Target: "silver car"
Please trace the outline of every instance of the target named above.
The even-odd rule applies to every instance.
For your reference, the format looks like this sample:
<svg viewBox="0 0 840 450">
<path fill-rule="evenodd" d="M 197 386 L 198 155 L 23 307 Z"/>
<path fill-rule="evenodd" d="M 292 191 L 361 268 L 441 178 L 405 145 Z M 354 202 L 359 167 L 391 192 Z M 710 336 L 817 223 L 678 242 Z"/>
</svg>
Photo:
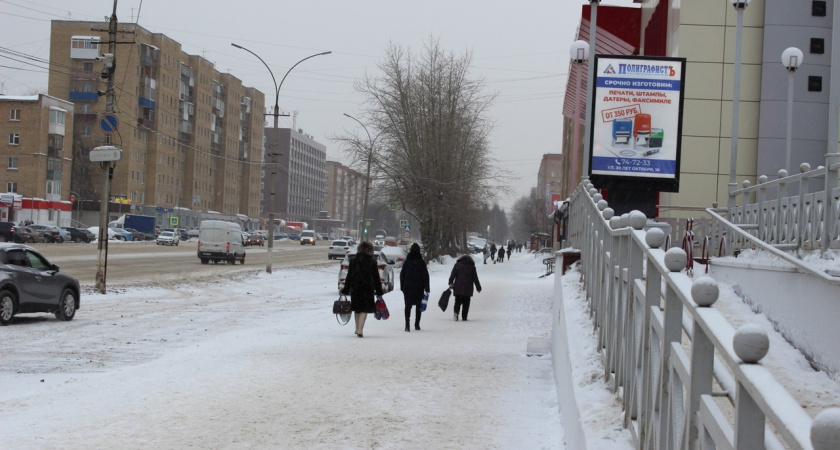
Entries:
<svg viewBox="0 0 840 450">
<path fill-rule="evenodd" d="M 59 267 L 51 263 L 34 248 L 22 244 L 0 243 L 0 325 L 9 325 L 15 315 L 25 313 L 53 313 L 58 319 L 66 321 L 72 320 L 80 306 L 80 288 L 78 280 L 71 276 L 59 271 Z"/>
<path fill-rule="evenodd" d="M 393 291 L 394 287 L 394 274 L 393 269 L 384 255 L 378 251 L 375 251 L 373 257 L 377 264 L 383 290 L 385 293 Z M 349 267 L 349 261 L 357 255 L 355 249 L 349 253 L 347 253 L 341 263 L 338 281 L 338 288 L 339 292 L 344 288 L 346 277 Z"/>
<path fill-rule="evenodd" d="M 173 245 L 178 246 L 180 240 L 178 234 L 173 231 L 162 231 L 157 238 L 156 243 L 158 245 L 167 245 L 171 246 Z"/>
</svg>

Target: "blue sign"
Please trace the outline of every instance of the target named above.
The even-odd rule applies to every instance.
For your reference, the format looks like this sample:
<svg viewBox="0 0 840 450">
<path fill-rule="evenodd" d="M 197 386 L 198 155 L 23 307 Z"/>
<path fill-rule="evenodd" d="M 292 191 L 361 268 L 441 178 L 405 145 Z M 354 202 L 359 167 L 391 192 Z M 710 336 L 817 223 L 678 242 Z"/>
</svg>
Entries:
<svg viewBox="0 0 840 450">
<path fill-rule="evenodd" d="M 119 121 L 116 115 L 110 113 L 106 113 L 100 120 L 100 126 L 103 131 L 108 134 L 115 132 L 118 128 Z"/>
</svg>

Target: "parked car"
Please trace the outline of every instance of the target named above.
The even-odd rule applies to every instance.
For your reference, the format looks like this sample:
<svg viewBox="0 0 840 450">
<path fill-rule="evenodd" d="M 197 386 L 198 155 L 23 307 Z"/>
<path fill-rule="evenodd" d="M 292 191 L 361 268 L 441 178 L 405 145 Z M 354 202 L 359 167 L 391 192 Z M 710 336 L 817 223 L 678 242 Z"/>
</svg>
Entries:
<svg viewBox="0 0 840 450">
<path fill-rule="evenodd" d="M 49 225 L 32 224 L 27 226 L 33 230 L 38 231 L 42 233 L 44 238 L 44 242 L 51 243 L 58 242 L 62 242 L 63 240 L 59 234 L 58 230 L 54 227 Z"/>
<path fill-rule="evenodd" d="M 87 243 L 91 242 L 95 238 L 92 233 L 87 230 L 80 229 L 72 227 L 65 227 L 65 230 L 69 232 L 70 236 L 70 240 L 73 242 L 80 243 L 82 242 Z"/>
<path fill-rule="evenodd" d="M 160 235 L 157 237 L 156 242 L 157 245 L 167 245 L 171 246 L 173 245 L 177 246 L 180 240 L 178 235 L 173 231 L 162 231 Z"/>
<path fill-rule="evenodd" d="M 189 239 L 196 238 L 194 239 L 198 239 L 200 231 L 198 230 L 200 229 L 192 229 L 187 231 L 187 235 Z"/>
<path fill-rule="evenodd" d="M 53 313 L 59 319 L 66 321 L 72 320 L 80 306 L 80 287 L 77 279 L 60 271 L 58 265 L 50 264 L 46 258 L 33 248 L 23 244 L 4 243 L 0 245 L 0 325 L 9 325 L 15 315 L 27 313 Z"/>
<path fill-rule="evenodd" d="M 300 235 L 296 233 L 289 233 L 288 236 L 289 240 L 300 240 Z"/>
<path fill-rule="evenodd" d="M 110 240 L 113 232 L 113 237 L 115 240 L 128 241 L 132 241 L 133 239 L 132 235 L 124 229 L 120 228 L 109 228 L 109 238 Z"/>
<path fill-rule="evenodd" d="M 382 284 L 383 292 L 387 293 L 393 291 L 394 287 L 394 274 L 392 266 L 388 264 L 385 256 L 380 252 L 374 252 L 373 258 L 377 263 L 379 273 Z M 341 263 L 338 279 L 338 290 L 343 289 L 345 283 L 347 272 L 349 268 L 349 261 L 356 256 L 356 251 L 351 252 L 346 254 Z"/>
<path fill-rule="evenodd" d="M 20 243 L 24 242 L 26 238 L 23 233 L 22 227 L 20 227 L 11 222 L 0 222 L 0 242 L 13 242 Z"/>
<path fill-rule="evenodd" d="M 401 268 L 407 256 L 407 252 L 404 248 L 395 246 L 386 246 L 388 245 L 382 247 L 380 251 L 386 258 L 393 268 L 397 269 Z"/>
<path fill-rule="evenodd" d="M 300 239 L 300 244 L 303 245 L 307 244 L 316 245 L 317 238 L 316 233 L 312 230 L 305 230 L 301 232 Z"/>
<path fill-rule="evenodd" d="M 25 238 L 25 242 L 32 243 L 38 243 L 47 242 L 45 237 L 43 231 L 36 230 L 30 227 L 26 226 L 27 227 L 21 227 Z"/>
<path fill-rule="evenodd" d="M 265 238 L 262 235 L 254 233 L 256 234 L 252 234 L 248 235 L 247 241 L 247 245 L 251 246 L 255 245 L 264 246 L 265 242 Z"/>
<path fill-rule="evenodd" d="M 185 241 L 189 240 L 189 236 L 186 229 L 180 228 L 176 229 L 180 239 L 180 240 Z"/>
<path fill-rule="evenodd" d="M 144 241 L 145 239 L 145 234 L 135 229 L 131 228 L 122 228 L 131 235 L 131 241 Z"/>
<path fill-rule="evenodd" d="M 283 239 L 289 239 L 289 235 L 287 233 L 281 232 L 279 233 L 275 233 L 274 238 L 275 241 Z"/>
<path fill-rule="evenodd" d="M 331 243 L 328 249 L 328 259 L 333 259 L 335 258 L 340 259 L 344 258 L 351 246 L 348 241 L 344 240 L 336 240 Z"/>
</svg>

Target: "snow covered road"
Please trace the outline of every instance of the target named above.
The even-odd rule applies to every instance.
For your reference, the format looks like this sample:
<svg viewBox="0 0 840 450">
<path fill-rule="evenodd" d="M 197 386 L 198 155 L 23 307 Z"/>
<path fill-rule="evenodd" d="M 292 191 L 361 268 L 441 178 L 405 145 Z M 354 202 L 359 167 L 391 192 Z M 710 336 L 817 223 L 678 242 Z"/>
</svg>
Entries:
<svg viewBox="0 0 840 450">
<path fill-rule="evenodd" d="M 553 277 L 537 278 L 545 271 L 540 258 L 516 252 L 508 263 L 477 265 L 484 291 L 474 297 L 469 322 L 453 322 L 450 306 L 446 313 L 431 303 L 421 322 L 422 331 L 404 332 L 403 301 L 399 288 L 384 297 L 392 313 L 389 321 L 368 320 L 363 340 L 353 335 L 353 325 L 339 326 L 330 312 L 336 293 L 337 263 L 300 270 L 275 270 L 272 275 L 248 267 L 235 279 L 206 279 L 180 283 L 150 281 L 151 286 L 110 288 L 110 294 L 98 295 L 87 289 L 75 319 L 65 324 L 47 315 L 20 315 L 11 326 L 0 328 L 0 448 L 17 448 L 563 448 L 563 435 L 549 355 L 528 357 L 525 350 L 529 336 L 549 337 Z M 445 286 L 453 261 L 430 265 L 433 303 Z"/>
</svg>

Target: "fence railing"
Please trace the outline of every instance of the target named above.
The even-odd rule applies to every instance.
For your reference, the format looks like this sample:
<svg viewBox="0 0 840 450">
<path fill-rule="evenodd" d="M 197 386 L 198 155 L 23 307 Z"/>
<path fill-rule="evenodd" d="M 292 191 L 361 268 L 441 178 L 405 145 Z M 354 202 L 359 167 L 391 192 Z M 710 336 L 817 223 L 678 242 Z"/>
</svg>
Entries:
<svg viewBox="0 0 840 450">
<path fill-rule="evenodd" d="M 752 187 L 748 181 L 743 182 L 744 188 L 731 192 L 728 210 L 729 220 L 762 241 L 782 250 L 808 250 L 819 249 L 823 253 L 830 248 L 840 248 L 840 189 L 837 181 L 840 162 L 812 170 L 808 164 L 803 163 L 800 168 L 800 173 L 789 176 L 785 170 L 779 171 L 779 179 L 769 181 L 763 174 L 759 179 L 759 183 Z M 811 185 L 821 180 L 823 189 L 811 191 Z"/>
<path fill-rule="evenodd" d="M 624 408 L 624 423 L 641 449 L 703 448 L 738 449 L 768 448 L 817 449 L 840 448 L 840 409 L 824 410 L 813 420 L 786 389 L 776 381 L 771 371 L 758 363 L 769 350 L 768 336 L 760 327 L 748 324 L 736 330 L 713 306 L 718 297 L 718 284 L 708 276 L 692 279 L 686 271 L 686 253 L 680 248 L 662 249 L 666 235 L 656 227 L 644 232 L 647 220 L 640 211 L 617 217 L 590 182 L 580 185 L 572 196 L 568 236 L 572 245 L 581 250 L 581 269 L 587 298 L 604 361 L 605 377 L 615 394 L 620 395 Z"/>
</svg>

